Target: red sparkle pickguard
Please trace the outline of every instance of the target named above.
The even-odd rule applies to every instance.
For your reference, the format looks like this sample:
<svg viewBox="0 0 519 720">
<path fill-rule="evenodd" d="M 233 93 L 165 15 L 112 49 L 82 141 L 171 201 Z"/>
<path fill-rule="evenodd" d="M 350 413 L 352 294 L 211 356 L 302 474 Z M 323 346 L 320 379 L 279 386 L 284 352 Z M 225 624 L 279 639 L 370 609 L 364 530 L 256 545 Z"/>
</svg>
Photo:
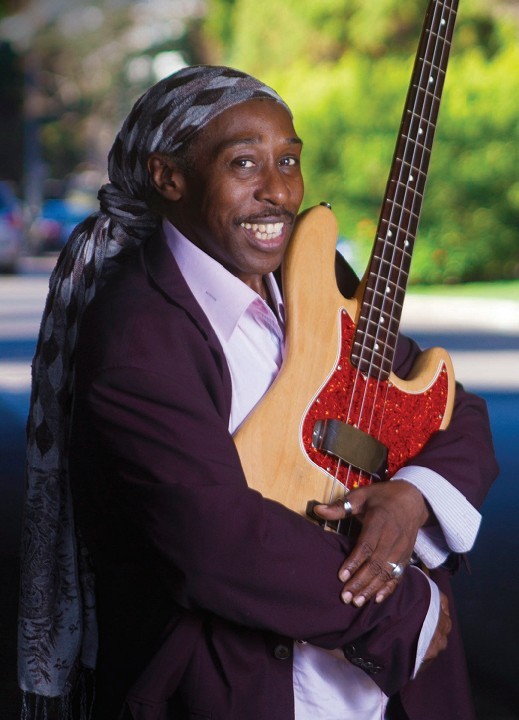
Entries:
<svg viewBox="0 0 519 720">
<path fill-rule="evenodd" d="M 313 429 L 316 421 L 326 419 L 334 419 L 354 425 L 381 441 L 388 449 L 387 477 L 391 477 L 401 467 L 418 453 L 432 435 L 440 429 L 448 401 L 448 372 L 443 365 L 431 384 L 421 393 L 408 393 L 395 386 L 390 380 L 380 381 L 363 375 L 351 363 L 349 358 L 356 326 L 344 309 L 340 314 L 340 352 L 335 368 L 309 405 L 302 423 L 301 438 L 304 449 L 311 462 L 337 479 L 349 489 L 370 484 L 373 478 L 366 473 L 360 472 L 331 455 L 316 449 L 312 444 Z"/>
</svg>

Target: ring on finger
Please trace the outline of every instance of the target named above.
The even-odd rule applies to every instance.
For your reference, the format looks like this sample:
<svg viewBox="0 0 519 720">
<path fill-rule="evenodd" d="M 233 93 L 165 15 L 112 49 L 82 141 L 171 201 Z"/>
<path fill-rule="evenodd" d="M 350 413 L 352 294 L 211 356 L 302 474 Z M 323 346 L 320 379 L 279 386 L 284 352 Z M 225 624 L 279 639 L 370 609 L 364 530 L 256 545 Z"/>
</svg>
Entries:
<svg viewBox="0 0 519 720">
<path fill-rule="evenodd" d="M 392 567 L 391 576 L 393 579 L 397 579 L 401 577 L 404 571 L 404 565 L 400 563 L 396 563 L 388 561 L 385 561 Z"/>
<path fill-rule="evenodd" d="M 347 499 L 343 504 L 343 508 L 345 512 L 345 516 L 346 518 L 352 515 L 353 511 L 353 509 L 351 504 Z"/>
</svg>

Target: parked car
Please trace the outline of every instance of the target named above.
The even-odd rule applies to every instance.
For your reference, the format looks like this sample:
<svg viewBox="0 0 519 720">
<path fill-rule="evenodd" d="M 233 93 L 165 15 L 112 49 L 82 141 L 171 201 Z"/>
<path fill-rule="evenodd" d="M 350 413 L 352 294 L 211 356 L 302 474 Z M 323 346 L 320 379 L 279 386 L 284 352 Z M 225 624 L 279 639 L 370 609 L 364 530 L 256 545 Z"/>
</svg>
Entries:
<svg viewBox="0 0 519 720">
<path fill-rule="evenodd" d="M 24 243 L 23 220 L 21 205 L 14 193 L 10 184 L 5 181 L 0 181 L 0 272 L 5 273 L 11 273 L 16 271 L 21 257 L 24 251 Z"/>
<path fill-rule="evenodd" d="M 52 198 L 44 201 L 40 212 L 31 224 L 28 235 L 28 242 L 31 252 L 37 254 L 58 251 L 65 245 L 71 232 L 76 226 L 96 209 L 93 198 L 88 197 L 70 197 L 66 198 Z"/>
</svg>

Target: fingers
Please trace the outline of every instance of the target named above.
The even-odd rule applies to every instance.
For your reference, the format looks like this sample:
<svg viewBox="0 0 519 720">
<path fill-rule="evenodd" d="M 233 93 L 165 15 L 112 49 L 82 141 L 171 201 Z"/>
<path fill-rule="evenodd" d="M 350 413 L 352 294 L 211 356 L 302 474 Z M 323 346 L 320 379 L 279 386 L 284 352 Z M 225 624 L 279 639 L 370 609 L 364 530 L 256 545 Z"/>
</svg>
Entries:
<svg viewBox="0 0 519 720">
<path fill-rule="evenodd" d="M 339 571 L 339 578 L 344 584 L 342 598 L 345 603 L 352 603 L 360 608 L 367 600 L 374 598 L 377 603 L 382 602 L 394 592 L 409 562 L 413 549 L 414 543 L 386 508 L 381 507 L 367 513 L 358 541 L 351 554 L 346 558 Z"/>
<path fill-rule="evenodd" d="M 330 504 L 317 505 L 314 509 L 315 514 L 327 521 L 344 520 L 350 513 L 360 521 L 362 528 L 356 545 L 339 570 L 339 578 L 344 584 L 342 595 L 343 601 L 361 607 L 368 600 L 374 597 L 376 602 L 381 603 L 394 592 L 413 552 L 417 533 L 427 516 L 423 498 L 417 489 L 405 481 L 392 481 L 355 489 L 342 498 Z"/>
<path fill-rule="evenodd" d="M 349 514 L 349 510 L 363 525 L 356 545 L 339 570 L 339 579 L 345 583 L 342 592 L 343 601 L 360 607 L 373 597 L 377 603 L 382 602 L 393 593 L 411 557 L 418 528 L 421 524 L 409 510 L 408 497 L 417 491 L 406 483 L 394 483 L 384 483 L 351 491 L 347 496 L 327 505 L 318 505 L 313 509 L 317 515 L 328 521 L 344 520 Z"/>
<path fill-rule="evenodd" d="M 362 607 L 368 599 L 375 598 L 376 603 L 381 603 L 394 592 L 403 575 L 409 560 L 406 559 L 399 563 L 382 559 L 387 555 L 386 551 L 374 551 L 368 543 L 359 543 L 354 550 L 355 556 L 352 564 L 350 556 L 339 572 L 339 578 L 345 582 L 341 595 L 343 600 L 347 604 L 352 603 L 358 607 Z M 362 561 L 357 560 L 357 551 L 360 551 L 360 558 L 365 557 Z M 395 548 L 393 553 L 399 553 Z M 394 554 L 393 557 L 398 557 L 398 554 Z"/>
</svg>

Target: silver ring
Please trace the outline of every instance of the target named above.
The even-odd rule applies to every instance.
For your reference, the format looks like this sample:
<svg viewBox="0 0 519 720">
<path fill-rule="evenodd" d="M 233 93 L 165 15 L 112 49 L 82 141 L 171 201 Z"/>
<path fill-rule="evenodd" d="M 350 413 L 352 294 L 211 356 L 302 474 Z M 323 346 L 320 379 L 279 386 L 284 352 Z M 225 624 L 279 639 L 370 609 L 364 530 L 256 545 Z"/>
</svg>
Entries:
<svg viewBox="0 0 519 720">
<path fill-rule="evenodd" d="M 343 502 L 343 506 L 345 513 L 345 517 L 348 517 L 352 515 L 353 511 L 353 509 L 351 503 L 347 500 Z"/>
<path fill-rule="evenodd" d="M 400 563 L 394 563 L 389 561 L 385 561 L 392 567 L 391 577 L 394 579 L 398 579 L 403 574 L 404 570 L 404 566 Z"/>
</svg>

